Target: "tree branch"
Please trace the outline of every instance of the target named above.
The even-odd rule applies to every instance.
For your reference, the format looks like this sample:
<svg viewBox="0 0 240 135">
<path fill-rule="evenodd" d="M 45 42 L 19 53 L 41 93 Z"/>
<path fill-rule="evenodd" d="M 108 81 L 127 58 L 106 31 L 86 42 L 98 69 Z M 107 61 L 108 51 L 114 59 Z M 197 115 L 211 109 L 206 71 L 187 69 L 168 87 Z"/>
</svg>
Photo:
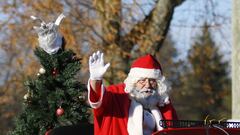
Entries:
<svg viewBox="0 0 240 135">
<path fill-rule="evenodd" d="M 139 22 L 136 26 L 132 28 L 132 30 L 121 39 L 121 43 L 119 45 L 122 49 L 128 52 L 130 52 L 136 44 L 139 45 L 140 52 L 145 53 L 149 53 L 155 55 L 155 54 L 160 48 L 163 42 L 168 31 L 171 20 L 174 12 L 174 8 L 179 5 L 183 3 L 185 0 L 158 0 L 156 4 L 155 8 L 153 8 L 149 15 L 145 17 L 145 19 L 141 22 Z"/>
<path fill-rule="evenodd" d="M 94 3 L 94 5 L 98 12 L 101 18 L 102 28 L 102 33 L 106 44 L 104 45 L 108 45 L 118 43 L 120 36 L 120 26 L 121 4 L 121 0 L 95 0 Z"/>
</svg>

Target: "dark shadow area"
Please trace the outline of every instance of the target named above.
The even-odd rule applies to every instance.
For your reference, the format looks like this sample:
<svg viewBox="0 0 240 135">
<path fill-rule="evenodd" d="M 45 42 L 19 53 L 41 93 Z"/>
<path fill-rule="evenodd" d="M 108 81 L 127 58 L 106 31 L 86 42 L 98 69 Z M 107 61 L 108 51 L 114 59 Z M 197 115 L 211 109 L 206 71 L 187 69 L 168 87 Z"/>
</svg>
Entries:
<svg viewBox="0 0 240 135">
<path fill-rule="evenodd" d="M 81 124 L 69 126 L 65 126 L 56 128 L 51 131 L 50 135 L 93 135 L 94 133 L 94 131 L 93 124 L 87 123 L 81 123 Z"/>
</svg>

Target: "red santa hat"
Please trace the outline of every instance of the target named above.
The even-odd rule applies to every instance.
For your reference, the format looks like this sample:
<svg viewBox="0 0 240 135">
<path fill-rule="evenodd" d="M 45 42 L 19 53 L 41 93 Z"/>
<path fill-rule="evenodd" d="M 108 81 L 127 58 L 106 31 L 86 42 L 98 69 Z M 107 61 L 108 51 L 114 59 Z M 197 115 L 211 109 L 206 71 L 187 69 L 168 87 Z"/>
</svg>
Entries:
<svg viewBox="0 0 240 135">
<path fill-rule="evenodd" d="M 159 79 L 162 75 L 162 69 L 160 63 L 151 55 L 148 55 L 141 57 L 134 61 L 131 67 L 130 71 L 128 75 L 129 77 L 144 78 L 148 78 Z"/>
</svg>

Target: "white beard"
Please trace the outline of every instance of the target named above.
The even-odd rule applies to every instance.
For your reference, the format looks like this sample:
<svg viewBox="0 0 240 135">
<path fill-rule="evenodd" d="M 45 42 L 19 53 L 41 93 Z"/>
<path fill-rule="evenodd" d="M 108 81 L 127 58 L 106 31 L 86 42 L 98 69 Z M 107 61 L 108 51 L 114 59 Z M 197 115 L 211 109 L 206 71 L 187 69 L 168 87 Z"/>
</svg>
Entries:
<svg viewBox="0 0 240 135">
<path fill-rule="evenodd" d="M 145 89 L 137 90 L 136 88 L 132 88 L 134 89 L 129 93 L 131 99 L 136 101 L 142 105 L 143 105 L 144 110 L 145 109 L 150 109 L 157 106 L 159 102 L 160 100 L 161 102 L 161 97 L 157 91 L 153 89 Z"/>
</svg>

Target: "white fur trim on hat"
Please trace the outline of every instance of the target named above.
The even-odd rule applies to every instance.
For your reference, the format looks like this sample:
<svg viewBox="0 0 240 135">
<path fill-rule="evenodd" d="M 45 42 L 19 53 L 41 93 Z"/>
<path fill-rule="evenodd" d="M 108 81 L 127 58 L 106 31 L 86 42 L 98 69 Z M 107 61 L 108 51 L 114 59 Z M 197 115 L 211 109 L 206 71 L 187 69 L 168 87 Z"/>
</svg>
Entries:
<svg viewBox="0 0 240 135">
<path fill-rule="evenodd" d="M 131 68 L 129 73 L 128 76 L 140 78 L 150 78 L 157 79 L 161 77 L 161 73 L 160 69 L 155 69 L 139 68 Z"/>
</svg>

